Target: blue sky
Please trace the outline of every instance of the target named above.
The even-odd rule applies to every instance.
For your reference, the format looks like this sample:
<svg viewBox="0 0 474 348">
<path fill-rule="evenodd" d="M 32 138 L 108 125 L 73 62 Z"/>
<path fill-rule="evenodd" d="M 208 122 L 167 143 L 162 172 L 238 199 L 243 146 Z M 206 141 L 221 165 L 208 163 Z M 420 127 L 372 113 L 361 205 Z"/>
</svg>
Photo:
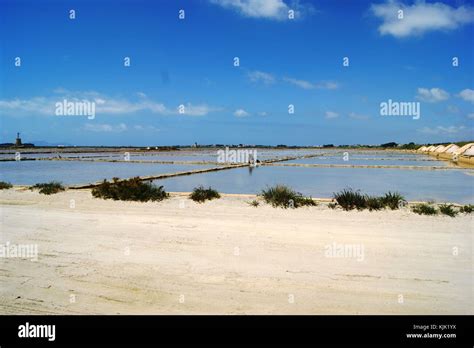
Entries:
<svg viewBox="0 0 474 348">
<path fill-rule="evenodd" d="M 18 130 L 24 141 L 87 145 L 151 145 L 236 143 L 305 145 L 334 144 L 379 144 L 385 142 L 435 142 L 473 140 L 474 102 L 473 64 L 474 10 L 472 1 L 362 1 L 330 0 L 313 2 L 280 0 L 114 1 L 50 1 L 0 0 L 0 142 L 12 142 Z M 390 100 L 401 102 L 420 102 L 421 117 L 416 120 L 409 116 L 380 116 L 380 103 Z M 96 117 L 55 115 L 55 103 L 64 101 L 90 101 L 96 104 Z M 343 57 L 349 57 L 349 67 L 343 67 Z M 452 57 L 458 57 L 460 65 L 453 67 Z M 130 57 L 130 67 L 124 66 L 124 57 Z M 180 8 L 185 11 L 185 19 L 178 18 Z M 289 104 L 294 105 L 294 114 L 287 113 Z M 295 19 L 287 18 L 290 10 L 295 11 Z M 240 66 L 234 66 L 234 57 L 240 58 Z M 15 66 L 17 56 L 21 59 L 21 66 Z M 184 105 L 184 114 L 179 112 L 178 105 Z M 70 18 L 70 10 L 75 10 L 75 19 Z"/>
</svg>

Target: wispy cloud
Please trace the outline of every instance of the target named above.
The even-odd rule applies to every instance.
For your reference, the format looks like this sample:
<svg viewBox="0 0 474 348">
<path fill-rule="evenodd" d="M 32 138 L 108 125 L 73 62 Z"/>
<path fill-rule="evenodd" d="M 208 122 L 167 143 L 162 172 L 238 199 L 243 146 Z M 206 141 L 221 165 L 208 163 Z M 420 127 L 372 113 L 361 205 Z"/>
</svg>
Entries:
<svg viewBox="0 0 474 348">
<path fill-rule="evenodd" d="M 46 97 L 35 97 L 28 99 L 22 99 L 0 100 L 0 111 L 11 113 L 18 115 L 26 114 L 29 115 L 44 115 L 55 116 L 55 103 L 61 102 L 65 99 L 71 102 L 79 102 L 83 101 L 94 102 L 96 105 L 96 115 L 117 115 L 130 114 L 140 112 L 149 112 L 153 114 L 164 115 L 177 115 L 200 116 L 206 115 L 209 113 L 222 110 L 222 108 L 210 106 L 206 104 L 200 104 L 194 105 L 190 103 L 186 104 L 184 113 L 179 113 L 178 107 L 169 107 L 162 103 L 154 101 L 142 92 L 138 92 L 135 99 L 120 98 L 107 96 L 94 91 L 70 91 L 62 88 L 54 89 L 54 95 Z"/>
<path fill-rule="evenodd" d="M 253 82 L 261 82 L 268 85 L 271 84 L 275 83 L 275 78 L 272 74 L 256 70 L 257 71 L 252 71 L 248 73 L 248 78 Z"/>
<path fill-rule="evenodd" d="M 246 117 L 250 115 L 248 112 L 243 109 L 238 109 L 234 112 L 234 116 L 239 117 Z"/>
<path fill-rule="evenodd" d="M 53 101 L 43 97 L 35 97 L 28 99 L 21 99 L 17 98 L 9 100 L 0 100 L 0 110 L 4 112 L 13 112 L 36 113 L 46 115 L 54 115 L 55 110 L 55 106 L 54 104 L 57 100 L 53 102 Z"/>
<path fill-rule="evenodd" d="M 423 101 L 432 103 L 442 101 L 449 99 L 449 93 L 439 88 L 433 88 L 429 89 L 425 88 L 418 88 L 416 98 Z"/>
<path fill-rule="evenodd" d="M 160 131 L 160 129 L 150 125 L 134 125 L 133 128 L 134 130 L 141 131 L 147 131 L 156 132 Z"/>
<path fill-rule="evenodd" d="M 339 116 L 339 114 L 335 112 L 331 111 L 326 111 L 325 114 L 325 118 L 327 119 L 331 119 L 338 118 Z"/>
<path fill-rule="evenodd" d="M 123 123 L 121 123 L 117 125 L 105 124 L 100 124 L 88 123 L 82 128 L 86 131 L 96 132 L 117 133 L 123 132 L 127 130 L 129 128 Z"/>
<path fill-rule="evenodd" d="M 456 114 L 459 113 L 459 108 L 456 106 L 452 105 L 448 105 L 446 109 L 448 113 L 452 114 Z"/>
<path fill-rule="evenodd" d="M 419 132 L 427 134 L 436 135 L 452 135 L 457 134 L 466 130 L 467 128 L 464 126 L 446 126 L 448 127 L 442 126 L 439 126 L 435 127 L 424 127 L 419 130 Z"/>
<path fill-rule="evenodd" d="M 301 88 L 306 89 L 312 89 L 314 88 L 313 84 L 307 81 L 303 80 L 297 80 L 299 79 L 284 77 L 286 78 L 283 78 L 284 81 L 294 85 Z"/>
<path fill-rule="evenodd" d="M 474 9 L 470 6 L 451 7 L 451 6 L 440 2 L 432 3 L 428 3 L 424 1 L 417 1 L 411 5 L 407 5 L 395 0 L 390 0 L 384 3 L 376 4 L 371 5 L 371 12 L 383 22 L 379 26 L 378 30 L 381 35 L 391 35 L 398 38 L 413 36 L 419 36 L 427 32 L 439 30 L 453 30 L 463 25 L 474 21 Z M 399 18 L 398 11 L 403 10 L 403 18 Z"/>
<path fill-rule="evenodd" d="M 319 89 L 327 89 L 331 90 L 339 88 L 339 84 L 337 82 L 331 81 L 322 81 L 320 82 L 315 84 L 315 87 Z"/>
<path fill-rule="evenodd" d="M 221 7 L 231 9 L 246 17 L 255 18 L 263 18 L 273 20 L 283 20 L 288 19 L 288 11 L 293 9 L 296 18 L 302 17 L 304 14 L 313 12 L 313 6 L 306 4 L 302 4 L 298 1 L 293 1 L 290 8 L 283 0 L 210 0 L 211 3 L 221 6 Z"/>
<path fill-rule="evenodd" d="M 474 90 L 470 89 L 464 89 L 459 93 L 459 97 L 460 97 L 464 100 L 469 102 L 474 103 Z"/>
<path fill-rule="evenodd" d="M 184 112 L 182 113 L 183 115 L 194 116 L 204 116 L 212 112 L 221 111 L 223 110 L 223 108 L 217 107 L 212 107 L 206 104 L 201 104 L 195 105 L 188 103 L 184 106 Z M 177 108 L 177 112 L 179 113 L 179 105 Z"/>
<path fill-rule="evenodd" d="M 336 89 L 339 87 L 338 83 L 337 83 L 333 81 L 322 81 L 315 83 L 314 83 L 304 80 L 297 79 L 289 77 L 284 77 L 283 80 L 284 81 L 291 84 L 304 89 L 330 89 L 328 90 Z"/>
<path fill-rule="evenodd" d="M 349 114 L 349 118 L 351 118 L 357 120 L 368 120 L 369 118 L 369 116 L 367 115 L 359 114 L 352 112 Z"/>
<path fill-rule="evenodd" d="M 339 84 L 334 81 L 324 81 L 312 82 L 305 80 L 286 76 L 281 78 L 274 75 L 270 73 L 258 70 L 257 70 L 246 73 L 249 80 L 255 83 L 263 83 L 267 85 L 273 84 L 277 82 L 282 82 L 287 83 L 300 88 L 309 90 L 314 89 L 324 89 L 331 90 L 339 88 Z"/>
</svg>

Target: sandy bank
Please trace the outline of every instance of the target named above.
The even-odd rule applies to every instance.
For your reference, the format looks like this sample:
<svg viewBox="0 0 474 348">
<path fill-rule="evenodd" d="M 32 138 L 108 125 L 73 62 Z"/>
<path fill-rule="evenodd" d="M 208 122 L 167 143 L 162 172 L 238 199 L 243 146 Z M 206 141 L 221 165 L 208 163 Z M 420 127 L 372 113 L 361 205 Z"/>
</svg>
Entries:
<svg viewBox="0 0 474 348">
<path fill-rule="evenodd" d="M 266 205 L 251 207 L 247 203 L 253 196 L 232 195 L 203 204 L 197 204 L 178 194 L 160 203 L 140 203 L 105 201 L 92 198 L 88 190 L 67 191 L 53 196 L 44 196 L 30 191 L 0 190 L 0 244 L 37 244 L 39 253 L 37 261 L 15 258 L 0 258 L 0 313 L 89 313 L 180 314 L 223 313 L 326 314 L 425 314 L 472 313 L 472 247 L 473 217 L 462 215 L 455 218 L 418 216 L 408 210 L 375 212 L 346 212 L 328 209 L 322 206 L 292 210 L 276 209 Z M 342 245 L 360 249 L 357 255 L 329 253 Z"/>
</svg>

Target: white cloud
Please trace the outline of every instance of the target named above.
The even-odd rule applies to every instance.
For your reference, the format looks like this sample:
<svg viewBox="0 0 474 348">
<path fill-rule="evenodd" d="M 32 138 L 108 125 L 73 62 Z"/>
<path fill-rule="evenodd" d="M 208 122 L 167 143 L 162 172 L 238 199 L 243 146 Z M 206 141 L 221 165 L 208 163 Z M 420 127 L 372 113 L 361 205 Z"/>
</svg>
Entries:
<svg viewBox="0 0 474 348">
<path fill-rule="evenodd" d="M 301 80 L 289 77 L 284 77 L 283 80 L 284 81 L 291 84 L 304 89 L 330 89 L 330 90 L 338 88 L 338 84 L 336 82 L 330 81 L 323 81 L 316 83 L 312 83 L 308 81 L 304 80 Z"/>
<path fill-rule="evenodd" d="M 470 113 L 466 116 L 470 119 L 474 119 L 474 113 Z"/>
<path fill-rule="evenodd" d="M 29 113 L 45 114 L 54 115 L 55 111 L 55 104 L 58 100 L 53 101 L 48 99 L 44 97 L 35 97 L 30 99 L 18 99 L 18 98 L 10 100 L 0 100 L 0 110 L 4 112 L 15 112 L 19 111 L 25 113 Z"/>
<path fill-rule="evenodd" d="M 333 81 L 324 81 L 317 83 L 315 86 L 320 89 L 330 89 L 328 90 L 336 89 L 339 87 L 338 83 Z"/>
<path fill-rule="evenodd" d="M 339 117 L 339 114 L 335 112 L 331 111 L 326 111 L 325 114 L 325 118 L 329 119 L 333 119 Z"/>
<path fill-rule="evenodd" d="M 259 112 L 258 115 L 261 116 L 267 116 L 268 115 L 267 112 L 263 111 L 264 112 Z"/>
<path fill-rule="evenodd" d="M 65 99 L 71 102 L 81 101 L 96 102 L 96 115 L 116 115 L 129 114 L 139 112 L 148 112 L 161 115 L 179 115 L 177 107 L 170 108 L 159 102 L 154 101 L 149 98 L 142 92 L 137 93 L 138 98 L 132 99 L 109 97 L 94 91 L 71 91 L 61 88 L 59 88 L 53 91 L 56 95 L 45 97 L 35 97 L 28 99 L 22 99 L 0 100 L 0 111 L 7 112 L 16 115 L 55 115 L 55 103 L 61 102 Z M 222 110 L 222 108 L 212 107 L 205 104 L 193 105 L 188 103 L 185 109 L 184 115 L 195 116 L 201 116 L 206 115 L 211 112 Z"/>
<path fill-rule="evenodd" d="M 438 126 L 436 127 L 425 127 L 419 130 L 422 133 L 436 135 L 450 135 L 459 133 L 467 129 L 466 128 L 465 126 L 450 126 L 446 127 L 442 126 Z"/>
<path fill-rule="evenodd" d="M 474 103 L 474 90 L 468 89 L 463 89 L 459 94 L 460 97 L 464 100 L 469 102 Z"/>
<path fill-rule="evenodd" d="M 156 132 L 160 131 L 160 129 L 150 125 L 145 126 L 143 125 L 134 125 L 133 128 L 134 129 L 138 131 L 151 131 Z"/>
<path fill-rule="evenodd" d="M 259 71 L 253 71 L 248 73 L 248 75 L 249 79 L 253 82 L 262 82 L 267 85 L 275 83 L 275 77 L 271 74 L 265 72 Z"/>
<path fill-rule="evenodd" d="M 189 103 L 187 103 L 184 107 L 184 111 L 183 115 L 194 116 L 203 116 L 209 114 L 210 112 L 219 111 L 223 109 L 209 106 L 207 104 L 203 104 L 193 105 Z M 179 105 L 176 110 L 179 114 Z"/>
<path fill-rule="evenodd" d="M 417 1 L 411 5 L 407 5 L 395 0 L 390 0 L 384 3 L 371 5 L 371 12 L 378 18 L 382 20 L 382 24 L 379 26 L 378 30 L 381 35 L 391 35 L 398 38 L 413 36 L 419 36 L 429 31 L 442 30 L 453 30 L 463 25 L 474 21 L 474 9 L 470 6 L 461 6 L 457 8 L 439 2 L 435 3 L 427 3 L 424 1 Z M 403 11 L 403 18 L 399 19 L 398 14 L 399 9 Z"/>
<path fill-rule="evenodd" d="M 425 88 L 418 88 L 416 98 L 426 102 L 437 102 L 441 101 L 446 100 L 449 98 L 449 93 L 439 88 L 433 88 L 429 89 Z"/>
<path fill-rule="evenodd" d="M 127 126 L 123 123 L 121 123 L 117 125 L 105 124 L 94 124 L 88 123 L 82 128 L 87 131 L 98 132 L 107 132 L 109 133 L 114 132 L 118 133 L 128 130 Z"/>
<path fill-rule="evenodd" d="M 352 111 L 349 115 L 350 118 L 358 120 L 365 120 L 369 119 L 369 116 L 360 114 L 357 114 L 353 112 Z"/>
<path fill-rule="evenodd" d="M 288 19 L 288 11 L 291 9 L 295 11 L 295 18 L 297 18 L 301 15 L 303 11 L 307 12 L 311 10 L 310 6 L 301 6 L 298 1 L 294 1 L 291 8 L 282 0 L 210 0 L 211 3 L 218 5 L 224 8 L 233 9 L 245 17 L 258 18 L 263 18 L 275 20 L 283 20 Z"/>
<path fill-rule="evenodd" d="M 456 114 L 459 113 L 459 108 L 456 106 L 452 105 L 448 105 L 447 107 L 447 111 L 452 114 Z"/>
<path fill-rule="evenodd" d="M 246 117 L 250 115 L 250 114 L 243 109 L 238 109 L 234 112 L 234 116 L 239 117 Z"/>
<path fill-rule="evenodd" d="M 283 78 L 284 81 L 299 87 L 305 89 L 312 89 L 316 87 L 311 83 L 307 81 L 303 80 L 293 79 L 295 78 L 288 78 L 287 77 Z"/>
</svg>

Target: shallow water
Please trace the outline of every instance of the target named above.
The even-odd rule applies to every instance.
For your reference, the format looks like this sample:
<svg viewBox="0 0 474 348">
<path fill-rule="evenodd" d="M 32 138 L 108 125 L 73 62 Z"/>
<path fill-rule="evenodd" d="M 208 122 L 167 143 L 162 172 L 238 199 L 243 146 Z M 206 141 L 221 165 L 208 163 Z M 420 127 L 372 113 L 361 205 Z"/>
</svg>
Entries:
<svg viewBox="0 0 474 348">
<path fill-rule="evenodd" d="M 307 195 L 318 197 L 331 197 L 333 193 L 347 187 L 358 189 L 370 194 L 380 194 L 390 191 L 399 191 L 411 200 L 429 200 L 474 203 L 474 169 L 418 170 L 363 168 L 327 168 L 260 166 L 251 171 L 247 168 L 239 168 L 160 180 L 159 184 L 171 191 L 189 191 L 201 184 L 213 187 L 224 193 L 256 193 L 267 186 L 279 183 L 285 184 Z M 75 184 L 85 184 L 115 177 L 125 178 L 216 167 L 212 164 L 206 165 L 95 162 L 76 160 L 78 161 L 42 161 L 0 162 L 0 180 L 19 185 L 28 185 L 55 180 L 68 185 Z M 448 166 L 449 162 L 437 160 L 430 156 L 383 151 L 303 150 L 286 149 L 286 150 L 263 149 L 258 152 L 258 159 L 280 158 L 290 156 L 319 155 L 314 157 L 282 162 L 279 163 L 379 165 Z M 130 152 L 130 160 L 181 161 L 217 161 L 217 151 L 213 150 L 184 151 Z M 85 152 L 83 153 L 60 153 L 62 157 L 88 158 L 95 157 L 123 160 L 124 152 Z M 33 154 L 38 157 L 57 157 L 57 154 Z M 343 156 L 346 152 L 349 160 L 345 161 Z M 15 156 L 11 154 L 2 156 Z"/>
<path fill-rule="evenodd" d="M 9 182 L 16 185 L 29 185 L 37 183 L 53 181 L 59 181 L 67 185 L 76 184 L 84 184 L 91 183 L 105 179 L 110 179 L 114 177 L 125 178 L 140 176 L 169 173 L 214 167 L 207 165 L 190 165 L 156 164 L 118 163 L 96 162 L 68 161 L 24 161 L 18 162 L 14 161 L 12 162 L 0 162 L 0 180 Z"/>
<path fill-rule="evenodd" d="M 450 162 L 434 160 L 431 158 L 426 159 L 422 158 L 404 157 L 391 157 L 383 158 L 379 156 L 370 156 L 366 155 L 364 156 L 350 156 L 347 160 L 343 157 L 327 156 L 315 157 L 286 161 L 281 163 L 315 164 L 338 164 L 345 165 L 382 165 L 405 166 L 448 166 Z"/>
<path fill-rule="evenodd" d="M 277 184 L 285 184 L 306 195 L 317 197 L 332 197 L 333 193 L 349 187 L 360 190 L 369 194 L 382 194 L 388 191 L 397 191 L 404 195 L 408 200 L 431 200 L 440 202 L 445 201 L 464 203 L 474 203 L 474 170 L 435 170 L 431 171 L 388 169 L 345 168 L 274 167 L 269 166 L 256 167 L 251 171 L 247 168 L 240 168 L 200 174 L 189 176 L 156 180 L 154 184 L 163 185 L 167 191 L 190 191 L 198 185 L 211 186 L 221 192 L 226 193 L 257 193 L 266 187 Z"/>
</svg>

